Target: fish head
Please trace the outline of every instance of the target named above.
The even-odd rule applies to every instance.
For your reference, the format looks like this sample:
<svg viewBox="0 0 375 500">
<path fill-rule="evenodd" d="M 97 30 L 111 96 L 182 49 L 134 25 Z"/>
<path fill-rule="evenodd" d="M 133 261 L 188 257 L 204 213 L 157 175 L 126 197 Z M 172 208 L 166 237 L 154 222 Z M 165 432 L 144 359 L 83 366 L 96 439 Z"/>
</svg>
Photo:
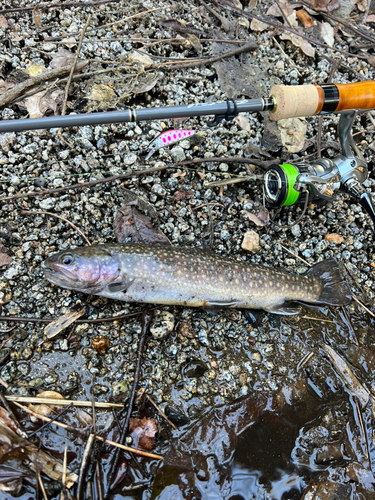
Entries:
<svg viewBox="0 0 375 500">
<path fill-rule="evenodd" d="M 108 284 L 114 282 L 120 273 L 120 266 L 117 258 L 104 248 L 92 246 L 71 250 L 64 251 L 51 255 L 44 263 L 44 273 L 46 278 L 51 282 L 61 287 L 89 293 L 98 293 L 104 289 Z"/>
</svg>

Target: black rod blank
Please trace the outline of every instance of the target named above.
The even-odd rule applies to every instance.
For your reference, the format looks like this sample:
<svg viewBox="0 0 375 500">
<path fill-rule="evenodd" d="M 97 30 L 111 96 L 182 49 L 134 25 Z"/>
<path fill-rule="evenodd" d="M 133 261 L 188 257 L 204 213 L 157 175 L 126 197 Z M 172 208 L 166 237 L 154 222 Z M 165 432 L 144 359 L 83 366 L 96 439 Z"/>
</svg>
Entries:
<svg viewBox="0 0 375 500">
<path fill-rule="evenodd" d="M 8 120 L 0 122 L 0 133 L 6 132 L 58 128 L 115 123 L 130 122 L 136 122 L 150 120 L 157 120 L 187 117 L 213 115 L 217 116 L 224 115 L 228 112 L 228 106 L 235 103 L 237 113 L 244 112 L 249 112 L 268 111 L 272 110 L 274 106 L 274 102 L 272 98 L 265 99 L 256 99 L 237 101 L 228 100 L 220 102 L 196 104 L 172 107 L 133 109 L 129 109 L 121 111 L 116 111 L 81 114 L 75 114 L 64 116 L 56 116 L 27 119 Z"/>
</svg>

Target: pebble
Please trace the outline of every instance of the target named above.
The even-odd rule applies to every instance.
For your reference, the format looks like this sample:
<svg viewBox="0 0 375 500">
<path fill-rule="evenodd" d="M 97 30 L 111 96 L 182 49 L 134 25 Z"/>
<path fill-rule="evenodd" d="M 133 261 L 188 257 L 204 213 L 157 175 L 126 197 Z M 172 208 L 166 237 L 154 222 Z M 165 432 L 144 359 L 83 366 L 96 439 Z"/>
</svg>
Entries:
<svg viewBox="0 0 375 500">
<path fill-rule="evenodd" d="M 152 321 L 150 328 L 150 332 L 154 339 L 160 340 L 166 338 L 174 329 L 175 320 L 174 315 L 167 311 L 157 311 Z"/>
<path fill-rule="evenodd" d="M 259 242 L 260 242 L 259 234 L 254 231 L 247 231 L 244 235 L 243 240 L 241 246 L 243 249 L 249 251 L 253 253 L 257 253 L 261 250 Z"/>
<path fill-rule="evenodd" d="M 179 145 L 180 146 L 176 146 L 170 150 L 170 154 L 175 162 L 181 162 L 187 159 L 183 148 Z"/>
<path fill-rule="evenodd" d="M 39 203 L 39 207 L 43 210 L 50 210 L 54 207 L 56 203 L 56 199 L 52 197 L 40 201 Z"/>
</svg>

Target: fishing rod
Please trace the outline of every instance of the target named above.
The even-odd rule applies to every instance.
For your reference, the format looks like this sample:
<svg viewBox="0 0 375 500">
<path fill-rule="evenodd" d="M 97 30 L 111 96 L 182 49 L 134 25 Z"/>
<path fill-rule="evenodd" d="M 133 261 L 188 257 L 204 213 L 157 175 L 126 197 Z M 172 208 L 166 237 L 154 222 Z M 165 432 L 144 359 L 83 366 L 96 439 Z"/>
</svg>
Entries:
<svg viewBox="0 0 375 500">
<path fill-rule="evenodd" d="M 305 200 L 317 198 L 325 202 L 332 201 L 338 191 L 348 192 L 367 212 L 375 225 L 375 210 L 372 197 L 363 187 L 363 183 L 368 177 L 367 163 L 354 141 L 352 134 L 352 127 L 357 111 L 375 109 L 375 81 L 365 81 L 360 83 L 287 86 L 279 85 L 272 87 L 269 98 L 245 100 L 228 99 L 220 102 L 158 108 L 130 109 L 119 111 L 94 113 L 15 120 L 11 120 L 0 122 L 0 133 L 6 132 L 128 122 L 214 115 L 215 119 L 207 125 L 214 127 L 223 120 L 233 120 L 238 113 L 268 111 L 271 120 L 276 121 L 287 118 L 340 113 L 338 132 L 342 153 L 332 159 L 319 159 L 312 162 L 293 165 L 289 163 L 269 166 L 264 176 L 266 202 L 273 207 L 290 206 Z M 175 142 L 167 132 L 151 143 L 152 147 L 160 148 Z M 195 131 L 169 131 L 171 136 L 175 133 L 187 134 Z"/>
<path fill-rule="evenodd" d="M 210 126 L 214 126 L 224 119 L 228 120 L 232 119 L 239 113 L 251 113 L 263 111 L 269 111 L 271 120 L 277 121 L 281 119 L 295 117 L 304 117 L 325 114 L 354 109 L 359 110 L 367 110 L 375 108 L 375 81 L 365 81 L 360 83 L 289 86 L 278 85 L 273 87 L 268 98 L 244 100 L 235 100 L 231 99 L 212 103 L 205 103 L 157 108 L 129 109 L 121 111 L 115 111 L 25 119 L 0 121 L 0 133 L 6 132 L 69 127 L 115 123 L 134 122 L 215 115 L 215 119 Z"/>
</svg>

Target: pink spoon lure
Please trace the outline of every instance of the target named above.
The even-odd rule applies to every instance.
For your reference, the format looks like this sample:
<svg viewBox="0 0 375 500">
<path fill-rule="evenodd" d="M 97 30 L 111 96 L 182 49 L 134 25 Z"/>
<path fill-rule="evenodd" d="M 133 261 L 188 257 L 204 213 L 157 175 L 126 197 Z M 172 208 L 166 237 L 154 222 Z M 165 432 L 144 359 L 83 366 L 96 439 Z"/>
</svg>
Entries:
<svg viewBox="0 0 375 500">
<path fill-rule="evenodd" d="M 144 160 L 147 160 L 158 150 L 162 148 L 173 144 L 180 141 L 188 138 L 195 134 L 195 130 L 183 130 L 177 129 L 179 130 L 169 130 L 164 132 L 158 137 L 151 142 L 148 147 L 149 152 Z"/>
</svg>

